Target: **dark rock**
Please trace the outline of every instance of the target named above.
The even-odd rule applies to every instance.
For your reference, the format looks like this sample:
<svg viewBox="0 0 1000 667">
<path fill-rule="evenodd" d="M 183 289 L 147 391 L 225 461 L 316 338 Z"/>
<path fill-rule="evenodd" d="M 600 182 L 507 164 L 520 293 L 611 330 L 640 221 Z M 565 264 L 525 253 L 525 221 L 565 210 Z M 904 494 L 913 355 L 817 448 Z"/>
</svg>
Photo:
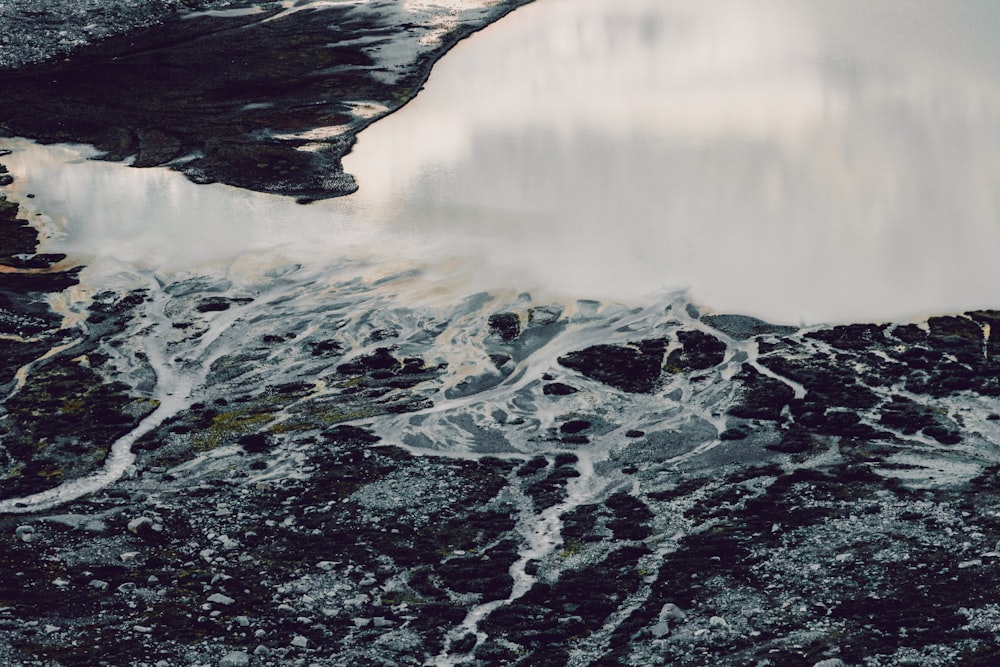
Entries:
<svg viewBox="0 0 1000 667">
<path fill-rule="evenodd" d="M 505 342 L 509 342 L 517 338 L 521 331 L 520 318 L 516 313 L 505 312 L 493 314 L 489 318 L 489 326 L 491 333 L 498 336 Z"/>
<path fill-rule="evenodd" d="M 475 635 L 471 633 L 468 633 L 457 640 L 453 641 L 450 647 L 452 652 L 460 655 L 464 655 L 468 654 L 476 647 L 477 639 Z"/>
<path fill-rule="evenodd" d="M 860 351 L 879 347 L 885 344 L 885 325 L 867 324 L 855 324 L 834 327 L 806 334 L 807 337 L 823 341 L 832 346 L 843 350 Z"/>
<path fill-rule="evenodd" d="M 100 131 L 94 141 L 94 146 L 105 152 L 104 159 L 118 161 L 123 160 L 135 154 L 138 144 L 135 134 L 126 128 L 120 127 L 108 127 Z"/>
<path fill-rule="evenodd" d="M 13 202 L 8 201 L 5 199 L 0 199 L 0 221 L 11 221 L 15 219 L 19 209 L 19 205 Z"/>
<path fill-rule="evenodd" d="M 532 475 L 548 466 L 549 462 L 544 456 L 539 456 L 532 459 L 520 467 L 517 471 L 517 476 L 523 477 Z"/>
<path fill-rule="evenodd" d="M 138 167 L 150 167 L 165 164 L 179 156 L 183 148 L 183 144 L 178 138 L 170 136 L 158 130 L 138 130 L 138 139 L 139 143 L 138 150 L 133 166 Z"/>
<path fill-rule="evenodd" d="M 583 504 L 559 516 L 563 524 L 561 535 L 563 539 L 564 548 L 568 548 L 573 544 L 586 542 L 599 541 L 601 537 L 595 534 L 600 507 L 596 504 Z"/>
<path fill-rule="evenodd" d="M 364 444 L 378 442 L 380 438 L 371 433 L 369 430 L 359 427 L 348 425 L 338 425 L 324 432 L 324 435 L 330 440 L 341 443 L 359 443 Z"/>
<path fill-rule="evenodd" d="M 766 448 L 783 453 L 792 454 L 801 454 L 816 451 L 821 445 L 808 429 L 798 425 L 794 425 L 782 433 L 781 439 L 778 443 L 766 445 Z"/>
<path fill-rule="evenodd" d="M 270 449 L 271 445 L 267 436 L 262 433 L 251 433 L 238 438 L 236 443 L 241 446 L 249 453 L 262 453 Z"/>
<path fill-rule="evenodd" d="M 770 324 L 761 320 L 747 316 L 724 314 L 718 315 L 706 315 L 700 318 L 702 322 L 739 340 L 745 340 L 755 336 L 766 335 L 788 335 L 798 331 L 795 327 Z"/>
<path fill-rule="evenodd" d="M 30 227 L 26 221 L 15 218 L 19 207 L 15 205 L 0 199 L 0 260 L 8 260 L 16 255 L 34 254 L 38 241 L 37 231 Z"/>
<path fill-rule="evenodd" d="M 558 362 L 565 367 L 576 370 L 586 376 L 627 392 L 640 393 L 651 393 L 658 387 L 666 344 L 666 339 L 655 339 L 632 343 L 628 346 L 597 345 L 559 357 Z"/>
<path fill-rule="evenodd" d="M 489 358 L 496 368 L 501 369 L 512 360 L 511 356 L 507 354 L 490 354 Z"/>
<path fill-rule="evenodd" d="M 152 402 L 136 401 L 126 393 L 127 387 L 119 383 L 107 383 L 95 372 L 81 364 L 57 358 L 28 376 L 25 387 L 5 401 L 7 416 L 1 425 L 6 433 L 3 444 L 9 454 L 24 466 L 17 479 L 8 480 L 3 489 L 4 498 L 53 486 L 62 480 L 75 478 L 101 466 L 107 446 L 132 429 L 143 417 L 155 408 Z"/>
<path fill-rule="evenodd" d="M 344 350 L 342 343 L 334 340 L 324 340 L 322 341 L 310 342 L 313 356 L 339 356 L 343 354 Z"/>
<path fill-rule="evenodd" d="M 560 396 L 570 395 L 578 392 L 578 389 L 566 384 L 558 382 L 553 382 L 543 385 L 543 395 Z"/>
<path fill-rule="evenodd" d="M 576 454 L 565 452 L 557 454 L 555 458 L 555 465 L 558 467 L 567 466 L 571 466 L 577 463 L 579 459 Z"/>
<path fill-rule="evenodd" d="M 729 415 L 747 419 L 762 419 L 776 421 L 780 419 L 782 411 L 794 397 L 794 392 L 787 384 L 775 379 L 764 375 L 751 365 L 745 363 L 733 379 L 742 383 L 743 387 L 742 398 L 728 410 Z"/>
<path fill-rule="evenodd" d="M 627 493 L 619 492 L 611 496 L 605 501 L 605 505 L 613 512 L 614 518 L 607 522 L 607 527 L 612 531 L 614 540 L 642 540 L 652 535 L 652 530 L 647 523 L 653 518 L 653 514 L 641 500 Z"/>
<path fill-rule="evenodd" d="M 381 347 L 371 354 L 359 357 L 351 362 L 338 366 L 337 372 L 346 375 L 360 375 L 382 371 L 398 371 L 402 369 L 401 361 L 392 356 L 390 348 Z"/>
<path fill-rule="evenodd" d="M 925 428 L 934 426 L 937 422 L 931 410 L 906 397 L 894 396 L 890 402 L 882 406 L 879 422 L 887 426 L 898 429 L 904 434 L 911 435 Z"/>
<path fill-rule="evenodd" d="M 567 664 L 566 652 L 573 637 L 590 633 L 601 627 L 609 615 L 616 609 L 621 598 L 636 590 L 642 581 L 635 567 L 638 559 L 650 552 L 644 546 L 620 548 L 609 553 L 601 562 L 564 572 L 553 585 L 537 584 L 523 598 L 497 610 L 484 619 L 480 626 L 491 636 L 504 636 L 509 640 L 526 647 L 531 652 L 529 664 Z"/>
<path fill-rule="evenodd" d="M 704 370 L 720 364 L 724 359 L 727 347 L 725 343 L 716 337 L 697 330 L 681 330 L 676 334 L 682 344 L 682 348 L 673 350 L 667 357 L 667 368 L 674 372 Z"/>
<path fill-rule="evenodd" d="M 930 317 L 927 322 L 932 337 L 946 339 L 955 338 L 980 343 L 983 338 L 982 326 L 972 319 L 958 316 L 946 316 L 944 317 Z"/>
<path fill-rule="evenodd" d="M 380 342 L 388 339 L 400 337 L 399 331 L 392 329 L 378 329 L 371 332 L 368 337 L 368 342 Z"/>
<path fill-rule="evenodd" d="M 994 310 L 981 310 L 979 311 L 973 311 L 965 314 L 968 316 L 983 328 L 983 333 L 986 343 L 985 348 L 986 356 L 992 361 L 1000 357 L 1000 311 Z M 989 327 L 990 336 L 986 336 L 986 327 Z"/>
<path fill-rule="evenodd" d="M 512 590 L 513 578 L 508 571 L 510 566 L 518 559 L 516 544 L 510 541 L 505 541 L 483 555 L 451 558 L 440 565 L 436 570 L 444 586 L 458 593 L 479 593 L 483 601 L 506 599 Z"/>
<path fill-rule="evenodd" d="M 212 296 L 200 300 L 196 307 L 197 311 L 202 313 L 213 312 L 220 312 L 225 311 L 234 305 L 242 305 L 251 302 L 253 299 L 245 298 L 239 298 L 217 297 Z"/>
<path fill-rule="evenodd" d="M 79 280 L 78 276 L 83 267 L 79 267 L 64 271 L 41 273 L 0 273 L 0 290 L 8 290 L 21 293 L 31 292 L 38 293 L 45 293 L 60 292 L 78 284 Z"/>
<path fill-rule="evenodd" d="M 532 499 L 537 510 L 541 511 L 557 504 L 565 498 L 565 488 L 570 478 L 579 477 L 580 473 L 574 468 L 566 466 L 556 468 L 544 478 L 530 485 L 525 491 Z"/>
<path fill-rule="evenodd" d="M 804 400 L 791 402 L 794 413 L 796 404 L 800 410 L 823 410 L 829 407 L 839 407 L 857 410 L 871 409 L 882 401 L 875 392 L 857 381 L 857 375 L 853 370 L 827 357 L 819 355 L 804 358 L 790 355 L 786 356 L 772 353 L 760 360 L 761 364 L 778 375 L 789 378 L 805 386 L 808 392 Z"/>
<path fill-rule="evenodd" d="M 922 430 L 926 435 L 936 440 L 942 444 L 949 445 L 959 444 L 962 440 L 962 436 L 959 430 L 936 424 L 936 425 L 926 427 Z"/>
<path fill-rule="evenodd" d="M 905 325 L 898 325 L 892 328 L 888 333 L 899 340 L 909 344 L 917 344 L 926 342 L 929 334 L 916 324 L 907 324 Z"/>
<path fill-rule="evenodd" d="M 564 423 L 560 427 L 560 432 L 567 434 L 575 434 L 588 429 L 591 427 L 591 422 L 586 420 L 578 419 L 570 420 Z"/>
<path fill-rule="evenodd" d="M 482 661 L 486 664 L 513 664 L 518 658 L 518 652 L 512 647 L 493 641 L 486 641 L 479 645 L 475 650 L 474 655 L 477 660 Z"/>
</svg>

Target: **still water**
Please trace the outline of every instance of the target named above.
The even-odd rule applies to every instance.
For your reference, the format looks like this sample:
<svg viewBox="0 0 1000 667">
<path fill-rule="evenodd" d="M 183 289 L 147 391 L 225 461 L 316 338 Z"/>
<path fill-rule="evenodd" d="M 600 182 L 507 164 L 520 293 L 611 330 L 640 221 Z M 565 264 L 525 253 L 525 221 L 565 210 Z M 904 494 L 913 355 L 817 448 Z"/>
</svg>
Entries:
<svg viewBox="0 0 1000 667">
<path fill-rule="evenodd" d="M 55 215 L 49 247 L 73 252 L 93 268 L 133 266 L 165 272 L 292 262 L 320 267 L 350 259 L 382 272 L 418 265 L 434 291 L 458 298 L 478 289 L 515 289 L 558 298 L 643 301 L 680 288 L 706 307 L 793 323 L 902 319 L 1000 304 L 1000 43 L 1000 5 L 990 2 L 759 0 L 537 0 L 459 45 L 437 65 L 424 91 L 408 106 L 365 131 L 345 164 L 362 189 L 349 198 L 307 206 L 218 186 L 193 186 L 176 174 L 77 160 L 73 150 L 19 144 L 20 152 L 6 159 L 42 208 Z"/>
</svg>

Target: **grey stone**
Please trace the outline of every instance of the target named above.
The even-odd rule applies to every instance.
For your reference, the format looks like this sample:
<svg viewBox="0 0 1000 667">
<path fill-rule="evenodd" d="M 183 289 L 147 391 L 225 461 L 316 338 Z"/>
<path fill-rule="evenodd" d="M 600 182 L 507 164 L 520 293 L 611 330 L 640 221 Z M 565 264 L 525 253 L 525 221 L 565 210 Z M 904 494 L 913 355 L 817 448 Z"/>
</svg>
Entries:
<svg viewBox="0 0 1000 667">
<path fill-rule="evenodd" d="M 139 534 L 139 532 L 145 529 L 151 529 L 154 524 L 153 519 L 145 516 L 141 516 L 130 521 L 127 525 L 128 531 L 134 534 Z"/>
<path fill-rule="evenodd" d="M 207 598 L 207 601 L 214 604 L 229 605 L 233 604 L 236 601 L 232 598 L 227 596 L 220 593 L 215 593 Z"/>
<path fill-rule="evenodd" d="M 686 618 L 686 614 L 675 603 L 666 603 L 661 609 L 657 620 L 661 622 L 667 621 L 672 622 L 683 622 Z"/>
<path fill-rule="evenodd" d="M 250 663 L 249 655 L 243 651 L 232 651 L 221 658 L 218 664 L 218 667 L 248 667 Z"/>
<path fill-rule="evenodd" d="M 670 634 L 671 629 L 669 623 L 662 621 L 651 627 L 651 632 L 654 637 L 658 639 L 665 637 Z"/>
</svg>

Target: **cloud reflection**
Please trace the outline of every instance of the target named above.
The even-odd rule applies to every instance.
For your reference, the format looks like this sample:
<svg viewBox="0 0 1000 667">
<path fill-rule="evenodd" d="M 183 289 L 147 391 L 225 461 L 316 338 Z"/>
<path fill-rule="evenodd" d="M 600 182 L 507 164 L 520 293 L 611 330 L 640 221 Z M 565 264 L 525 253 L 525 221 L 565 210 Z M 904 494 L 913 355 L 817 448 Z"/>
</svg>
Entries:
<svg viewBox="0 0 1000 667">
<path fill-rule="evenodd" d="M 386 272 L 419 262 L 438 283 L 436 291 L 459 298 L 482 288 L 525 290 L 561 298 L 642 299 L 659 291 L 690 287 L 693 298 L 711 307 L 788 323 L 904 318 L 1000 304 L 1000 66 L 1000 42 L 992 37 L 1000 6 L 977 0 L 946 5 L 926 0 L 755 0 L 538 0 L 462 44 L 439 63 L 424 92 L 399 112 L 366 129 L 346 164 L 362 185 L 357 196 L 301 207 L 283 199 L 217 186 L 194 186 L 175 173 L 99 163 L 71 164 L 73 151 L 22 144 L 6 161 L 45 211 L 65 215 L 69 223 L 49 246 L 76 253 L 93 268 L 133 265 L 158 272 L 217 269 L 237 264 L 260 275 L 282 263 L 307 265 L 318 271 L 357 259 Z"/>
<path fill-rule="evenodd" d="M 1000 76 L 1000 45 L 984 26 L 995 25 L 1000 13 L 991 3 L 817 1 L 539 0 L 461 46 L 439 64 L 425 92 L 406 109 L 364 133 L 347 165 L 363 186 L 359 200 L 376 213 L 426 226 L 443 235 L 479 238 L 496 266 L 518 265 L 519 275 L 569 290 L 625 295 L 686 285 L 707 305 L 790 321 L 880 319 L 998 304 L 1000 271 L 990 257 L 1000 245 Z"/>
</svg>

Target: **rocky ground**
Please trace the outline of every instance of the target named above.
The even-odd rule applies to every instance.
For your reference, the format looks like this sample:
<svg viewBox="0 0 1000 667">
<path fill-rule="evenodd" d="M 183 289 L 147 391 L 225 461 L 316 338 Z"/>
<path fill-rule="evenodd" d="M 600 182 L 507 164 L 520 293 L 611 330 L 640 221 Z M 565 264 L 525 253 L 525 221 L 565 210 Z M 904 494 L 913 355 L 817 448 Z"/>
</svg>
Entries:
<svg viewBox="0 0 1000 667">
<path fill-rule="evenodd" d="M 0 5 L 0 68 L 8 69 L 63 56 L 83 46 L 142 27 L 155 24 L 178 12 L 190 9 L 228 6 L 226 0 L 97 0 L 76 0 L 69 2 L 26 0 L 5 0 Z"/>
<path fill-rule="evenodd" d="M 591 302 L 536 303 L 528 296 L 475 295 L 445 313 L 393 302 L 361 279 L 326 286 L 275 273 L 269 292 L 202 278 L 94 294 L 84 311 L 60 311 L 58 296 L 78 282 L 80 269 L 63 256 L 39 254 L 31 205 L 1 199 L 0 218 L 0 663 L 31 665 L 691 665 L 856 666 L 995 665 L 1000 659 L 1000 455 L 1000 343 L 991 335 L 1000 311 L 977 311 L 904 324 L 870 324 L 802 329 L 709 312 L 681 301 L 640 308 Z M 170 162 L 210 136 L 208 121 L 140 126 L 124 109 L 111 123 L 140 164 Z M 212 153 L 205 142 L 203 159 L 219 159 L 217 177 L 254 186 L 275 175 L 273 162 L 259 169 Z M 134 71 L 190 56 L 194 35 L 178 50 L 159 44 L 125 57 Z M 114 479 L 77 494 L 71 484 L 99 472 L 123 445 L 135 455 Z M 2 86 L 34 81 L 79 66 L 71 60 L 5 73 Z M 224 33 L 246 24 L 248 36 L 265 25 L 225 13 L 212 18 Z M 91 139 L 107 130 L 82 121 L 60 138 Z M 234 131 L 256 131 L 223 112 L 219 134 Z M 281 152 L 301 145 L 271 138 L 261 145 Z M 151 105 L 148 119 L 167 118 L 167 105 Z M 0 194 L 17 176 L 0 167 Z M 47 94 L 76 94 L 65 79 Z M 310 176 L 297 194 L 318 197 Z M 233 138 L 236 154 L 260 148 Z M 100 114 L 82 103 L 79 120 Z M 304 115 L 290 133 L 316 122 Z M 63 497 L 32 495 L 69 488 Z"/>
<path fill-rule="evenodd" d="M 43 510 L 16 506 L 0 519 L 0 662 L 30 665 L 651 665 L 991 665 L 998 659 L 1000 536 L 998 375 L 997 343 L 989 334 L 1000 313 L 983 311 L 903 325 L 873 324 L 802 330 L 675 305 L 645 325 L 608 326 L 633 311 L 602 315 L 606 341 L 562 350 L 543 369 L 532 361 L 594 314 L 542 305 L 490 312 L 489 303 L 469 325 L 471 339 L 494 370 L 453 383 L 441 323 L 406 328 L 403 317 L 306 331 L 285 315 L 246 323 L 252 342 L 215 357 L 198 397 L 135 442 L 138 457 L 122 479 L 99 492 Z M 32 255 L 34 237 L 15 204 L 4 202 L 3 336 L 3 497 L 10 499 L 53 487 L 99 468 L 110 442 L 133 430 L 158 402 L 136 332 L 148 326 L 155 297 L 143 291 L 96 296 L 85 327 L 63 327 L 42 296 L 74 282 L 57 257 Z M 253 297 L 199 290 L 175 285 L 165 307 L 177 355 L 236 310 L 252 308 Z M 472 449 L 447 455 L 409 446 L 415 428 L 435 438 L 434 414 L 441 408 L 466 429 Z M 500 391 L 525 371 L 507 407 L 476 412 L 476 398 Z"/>
</svg>

